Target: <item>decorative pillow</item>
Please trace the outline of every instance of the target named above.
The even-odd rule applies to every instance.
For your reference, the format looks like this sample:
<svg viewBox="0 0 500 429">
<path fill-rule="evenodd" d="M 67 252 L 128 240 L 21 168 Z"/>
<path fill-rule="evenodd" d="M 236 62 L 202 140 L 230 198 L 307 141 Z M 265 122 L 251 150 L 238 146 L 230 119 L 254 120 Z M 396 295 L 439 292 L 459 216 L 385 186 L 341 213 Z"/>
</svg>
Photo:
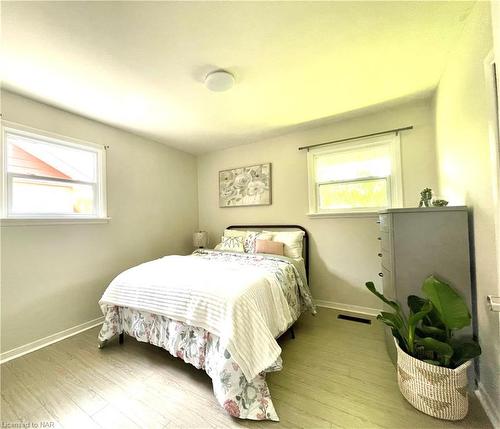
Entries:
<svg viewBox="0 0 500 429">
<path fill-rule="evenodd" d="M 255 248 L 257 253 L 265 253 L 270 254 L 283 255 L 284 245 L 282 242 L 273 241 L 269 240 L 265 240 L 257 239 Z"/>
<path fill-rule="evenodd" d="M 223 250 L 235 252 L 244 252 L 243 239 L 243 237 L 239 236 L 230 237 L 224 236 L 223 235 L 220 250 Z"/>
<path fill-rule="evenodd" d="M 244 242 L 245 253 L 256 253 L 256 241 L 257 239 L 262 240 L 270 240 L 272 239 L 272 235 L 268 233 L 259 232 L 253 231 L 246 231 L 246 236 Z"/>
<path fill-rule="evenodd" d="M 272 240 L 276 242 L 282 242 L 284 245 L 284 255 L 291 258 L 296 259 L 302 258 L 303 238 L 305 234 L 304 231 L 295 231 L 277 232 L 263 231 L 266 233 L 272 233 Z"/>
<path fill-rule="evenodd" d="M 272 239 L 272 234 L 268 233 L 265 233 L 257 231 L 245 231 L 239 230 L 227 229 L 223 232 L 225 237 L 242 237 L 243 239 L 244 253 L 255 253 L 255 242 L 256 238 L 270 240 Z"/>
</svg>

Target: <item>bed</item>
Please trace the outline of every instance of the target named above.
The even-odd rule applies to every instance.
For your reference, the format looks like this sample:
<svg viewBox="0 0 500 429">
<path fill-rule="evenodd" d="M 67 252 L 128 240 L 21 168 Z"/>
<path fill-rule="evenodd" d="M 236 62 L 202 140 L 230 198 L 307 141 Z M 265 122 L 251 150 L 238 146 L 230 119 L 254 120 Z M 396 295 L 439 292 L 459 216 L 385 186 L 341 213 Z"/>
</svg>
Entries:
<svg viewBox="0 0 500 429">
<path fill-rule="evenodd" d="M 281 349 L 275 340 L 289 330 L 293 336 L 293 325 L 304 311 L 316 313 L 308 285 L 309 260 L 307 231 L 299 225 L 232 225 L 225 230 L 232 232 L 245 231 L 252 236 L 263 231 L 299 231 L 302 236 L 302 251 L 298 258 L 268 254 L 199 249 L 186 256 L 171 255 L 133 267 L 118 275 L 107 288 L 99 302 L 105 319 L 98 337 L 100 349 L 117 334 L 122 344 L 124 334 L 165 349 L 171 354 L 206 372 L 211 378 L 216 399 L 229 415 L 243 419 L 279 421 L 266 381 L 266 373 L 282 370 Z"/>
</svg>

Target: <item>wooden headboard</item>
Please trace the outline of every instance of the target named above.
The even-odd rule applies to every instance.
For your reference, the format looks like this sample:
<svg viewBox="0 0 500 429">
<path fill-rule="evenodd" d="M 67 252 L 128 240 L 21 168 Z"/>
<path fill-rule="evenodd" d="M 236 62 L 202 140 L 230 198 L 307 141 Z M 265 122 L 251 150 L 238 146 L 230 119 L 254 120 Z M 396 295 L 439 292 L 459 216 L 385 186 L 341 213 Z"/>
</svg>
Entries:
<svg viewBox="0 0 500 429">
<path fill-rule="evenodd" d="M 271 225 L 230 225 L 225 229 L 251 230 L 261 230 L 265 229 L 274 230 L 300 230 L 304 232 L 303 245 L 303 255 L 306 273 L 307 277 L 307 281 L 309 282 L 309 239 L 307 230 L 303 227 L 299 225 L 282 225 L 275 224 Z"/>
</svg>

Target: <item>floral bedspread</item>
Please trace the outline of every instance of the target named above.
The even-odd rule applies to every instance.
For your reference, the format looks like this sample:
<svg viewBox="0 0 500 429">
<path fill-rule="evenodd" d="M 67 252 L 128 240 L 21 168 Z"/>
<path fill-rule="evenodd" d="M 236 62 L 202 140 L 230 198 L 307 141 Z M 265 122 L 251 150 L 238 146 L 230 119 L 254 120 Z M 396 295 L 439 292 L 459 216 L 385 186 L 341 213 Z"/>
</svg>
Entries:
<svg viewBox="0 0 500 429">
<path fill-rule="evenodd" d="M 110 305 L 106 305 L 103 309 L 105 320 L 98 337 L 99 341 L 103 343 L 120 333 L 124 332 L 140 341 L 150 343 L 169 351 L 172 355 L 180 358 L 199 369 L 204 369 L 211 378 L 215 397 L 229 415 L 243 419 L 279 421 L 265 378 L 265 373 L 282 370 L 281 356 L 271 366 L 260 373 L 253 379 L 248 381 L 228 350 L 220 346 L 220 338 L 203 329 L 159 315 L 135 309 Z M 245 259 L 245 264 L 267 264 L 274 275 L 278 276 L 294 321 L 306 310 L 315 311 L 305 277 L 298 267 L 285 258 L 251 254 L 238 254 L 204 250 L 194 252 L 200 257 L 223 259 L 230 261 Z"/>
<path fill-rule="evenodd" d="M 233 361 L 229 352 L 219 346 L 219 338 L 203 329 L 191 326 L 184 323 L 172 320 L 166 317 L 128 308 L 109 306 L 106 314 L 105 321 L 98 337 L 100 341 L 104 342 L 119 333 L 124 332 L 140 341 L 147 342 L 169 351 L 172 355 L 180 358 L 199 369 L 204 369 L 211 378 L 215 397 L 223 408 L 232 416 L 245 419 L 260 420 L 280 420 L 275 410 L 265 378 L 265 372 L 279 371 L 282 367 L 281 357 L 270 367 L 249 382 L 246 379 L 238 365 Z"/>
</svg>

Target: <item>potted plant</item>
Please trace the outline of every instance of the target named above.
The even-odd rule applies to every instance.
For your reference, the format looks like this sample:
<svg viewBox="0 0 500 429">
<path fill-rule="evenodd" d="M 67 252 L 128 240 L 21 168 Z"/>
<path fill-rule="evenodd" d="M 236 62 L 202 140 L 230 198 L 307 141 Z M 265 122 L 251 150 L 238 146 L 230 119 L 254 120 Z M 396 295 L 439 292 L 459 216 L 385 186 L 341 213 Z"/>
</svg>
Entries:
<svg viewBox="0 0 500 429">
<path fill-rule="evenodd" d="M 457 337 L 457 331 L 471 325 L 471 315 L 463 298 L 452 287 L 432 275 L 423 282 L 422 290 L 426 298 L 413 295 L 408 296 L 409 317 L 406 316 L 398 302 L 390 300 L 376 290 L 373 282 L 367 282 L 366 287 L 386 304 L 394 312 L 381 312 L 376 318 L 390 327 L 395 340 L 397 351 L 397 368 L 399 388 L 404 397 L 416 408 L 425 413 L 438 418 L 450 420 L 459 420 L 466 416 L 468 409 L 468 386 L 467 370 L 470 366 L 472 359 L 480 355 L 481 351 L 479 344 L 471 338 Z"/>
</svg>

